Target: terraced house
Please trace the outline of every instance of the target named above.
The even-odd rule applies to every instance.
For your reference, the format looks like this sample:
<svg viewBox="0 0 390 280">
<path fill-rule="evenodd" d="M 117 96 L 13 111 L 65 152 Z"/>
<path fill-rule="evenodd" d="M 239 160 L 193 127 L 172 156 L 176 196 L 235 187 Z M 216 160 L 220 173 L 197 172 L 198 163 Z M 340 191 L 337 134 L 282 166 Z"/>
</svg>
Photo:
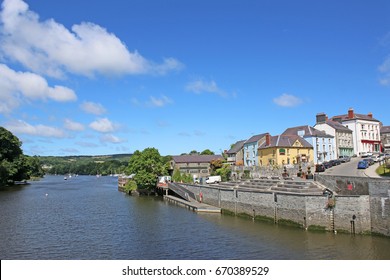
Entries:
<svg viewBox="0 0 390 280">
<path fill-rule="evenodd" d="M 265 142 L 265 136 L 270 134 L 266 133 L 262 133 L 264 134 L 260 134 L 252 136 L 252 137 L 245 141 L 243 145 L 244 163 L 245 166 L 259 166 L 258 157 L 258 148 L 261 144 Z"/>
<path fill-rule="evenodd" d="M 324 113 L 319 113 L 316 117 L 316 124 L 314 127 L 317 129 L 335 137 L 335 148 L 334 150 L 335 154 L 335 158 L 338 158 L 340 156 L 354 156 L 353 134 L 352 130 L 348 128 L 337 122 L 328 119 L 328 116 Z"/>
<path fill-rule="evenodd" d="M 359 155 L 370 152 L 380 152 L 381 143 L 380 132 L 380 121 L 374 118 L 372 113 L 364 114 L 356 114 L 353 108 L 350 108 L 347 114 L 331 117 L 332 120 L 340 123 L 344 126 L 352 130 L 353 141 L 354 147 L 354 154 Z"/>
<path fill-rule="evenodd" d="M 226 152 L 227 156 L 227 162 L 231 165 L 242 166 L 244 165 L 244 161 L 243 146 L 246 140 L 242 140 L 237 142 Z"/>
<path fill-rule="evenodd" d="M 314 157 L 307 158 L 307 156 L 301 156 L 301 160 L 305 160 L 309 162 L 313 161 L 315 164 L 320 163 L 331 160 L 336 158 L 334 150 L 335 149 L 334 138 L 333 136 L 326 133 L 318 130 L 313 127 L 306 125 L 302 126 L 299 126 L 286 129 L 282 134 L 285 135 L 296 135 L 300 136 L 312 145 L 313 149 Z"/>
<path fill-rule="evenodd" d="M 266 141 L 260 145 L 258 149 L 259 159 L 259 165 L 276 165 L 280 166 L 282 165 L 299 164 L 307 161 L 314 158 L 313 146 L 300 136 L 296 135 L 284 135 L 270 136 L 269 133 L 266 137 Z"/>
</svg>

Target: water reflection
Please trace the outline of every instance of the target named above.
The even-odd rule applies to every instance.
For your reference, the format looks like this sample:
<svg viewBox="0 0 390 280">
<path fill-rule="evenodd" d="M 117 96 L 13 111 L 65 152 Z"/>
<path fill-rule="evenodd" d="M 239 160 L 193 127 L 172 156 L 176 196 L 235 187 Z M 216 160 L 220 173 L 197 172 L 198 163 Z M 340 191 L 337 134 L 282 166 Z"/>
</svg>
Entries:
<svg viewBox="0 0 390 280">
<path fill-rule="evenodd" d="M 0 243 L 0 259 L 7 259 L 275 259 L 390 259 L 390 239 L 370 236 L 351 236 L 347 234 L 317 233 L 229 216 L 216 214 L 198 214 L 174 205 L 156 197 L 131 197 L 117 191 L 115 178 L 105 177 L 81 176 L 65 181 L 59 176 L 51 176 L 27 186 L 0 191 L 0 204 L 2 208 L 0 219 L 0 233 L 3 239 Z"/>
</svg>

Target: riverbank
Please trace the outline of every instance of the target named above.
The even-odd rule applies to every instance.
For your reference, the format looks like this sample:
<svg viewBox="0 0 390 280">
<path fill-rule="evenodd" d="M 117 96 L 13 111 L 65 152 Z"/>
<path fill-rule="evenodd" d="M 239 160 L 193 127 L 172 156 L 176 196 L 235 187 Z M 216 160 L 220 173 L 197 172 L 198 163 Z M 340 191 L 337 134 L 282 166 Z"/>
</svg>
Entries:
<svg viewBox="0 0 390 280">
<path fill-rule="evenodd" d="M 276 223 L 288 224 L 305 229 L 354 234 L 370 234 L 390 237 L 390 202 L 389 198 L 390 188 L 389 180 L 377 180 L 366 178 L 335 177 L 328 177 L 328 181 L 333 181 L 335 188 L 338 188 L 339 195 L 335 189 L 331 205 L 329 194 L 306 194 L 277 191 L 269 186 L 260 185 L 252 188 L 241 188 L 239 184 L 227 186 L 219 185 L 202 185 L 182 184 L 183 187 L 196 194 L 202 193 L 204 202 L 211 205 L 222 208 L 223 212 L 233 213 L 237 216 L 250 217 L 255 220 L 267 220 Z M 330 182 L 328 186 L 333 186 Z"/>
</svg>

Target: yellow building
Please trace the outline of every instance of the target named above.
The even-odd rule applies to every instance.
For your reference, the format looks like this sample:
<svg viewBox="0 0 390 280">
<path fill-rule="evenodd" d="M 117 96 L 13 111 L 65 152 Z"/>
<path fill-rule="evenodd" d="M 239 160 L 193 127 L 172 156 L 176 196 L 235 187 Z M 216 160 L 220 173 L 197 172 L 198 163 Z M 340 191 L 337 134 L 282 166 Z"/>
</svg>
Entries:
<svg viewBox="0 0 390 280">
<path fill-rule="evenodd" d="M 298 164 L 304 162 L 312 162 L 314 158 L 314 153 L 313 148 L 311 144 L 301 137 L 296 135 L 284 135 L 272 136 L 268 135 L 265 142 L 259 146 L 258 151 L 259 166 L 275 165 L 279 165 Z"/>
</svg>

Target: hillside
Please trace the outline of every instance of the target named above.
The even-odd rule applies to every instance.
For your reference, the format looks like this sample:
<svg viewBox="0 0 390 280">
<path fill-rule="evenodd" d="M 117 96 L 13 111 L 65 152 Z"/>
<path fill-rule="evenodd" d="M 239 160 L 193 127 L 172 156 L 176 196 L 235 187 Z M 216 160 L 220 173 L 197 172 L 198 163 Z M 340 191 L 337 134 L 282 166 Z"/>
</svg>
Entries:
<svg viewBox="0 0 390 280">
<path fill-rule="evenodd" d="M 38 157 L 42 166 L 47 173 L 52 174 L 67 174 L 69 173 L 83 175 L 94 175 L 98 174 L 105 175 L 118 173 L 122 173 L 127 165 L 130 158 L 132 154 L 113 154 L 115 155 L 77 156 L 44 156 Z"/>
</svg>

